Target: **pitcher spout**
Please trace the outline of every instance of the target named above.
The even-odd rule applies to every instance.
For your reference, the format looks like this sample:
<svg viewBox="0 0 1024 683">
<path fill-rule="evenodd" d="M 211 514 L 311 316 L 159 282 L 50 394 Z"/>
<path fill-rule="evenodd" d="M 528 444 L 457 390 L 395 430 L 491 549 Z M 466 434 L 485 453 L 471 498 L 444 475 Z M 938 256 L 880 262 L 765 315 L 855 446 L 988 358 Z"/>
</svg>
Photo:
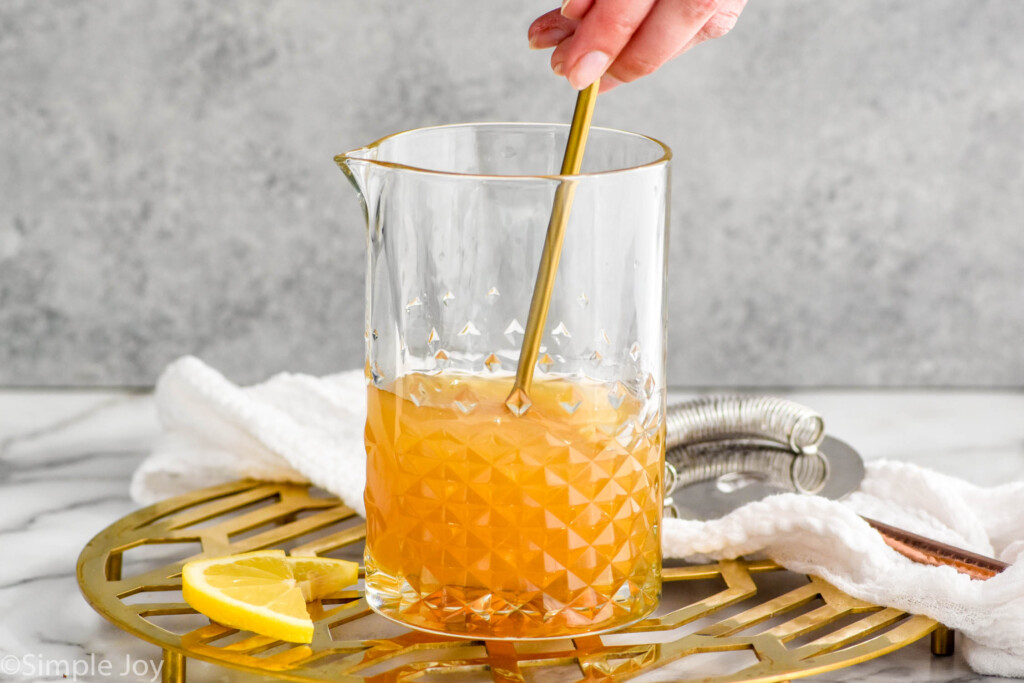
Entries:
<svg viewBox="0 0 1024 683">
<path fill-rule="evenodd" d="M 334 157 L 335 161 L 355 188 L 357 192 L 365 203 L 369 182 L 369 177 L 372 172 L 373 161 L 377 151 L 372 147 L 364 147 L 340 154 Z"/>
<path fill-rule="evenodd" d="M 383 170 L 377 159 L 378 150 L 375 144 L 334 156 L 334 160 L 344 173 L 358 194 L 368 229 L 374 224 L 373 216 L 379 203 L 379 197 L 383 184 L 382 180 Z"/>
</svg>

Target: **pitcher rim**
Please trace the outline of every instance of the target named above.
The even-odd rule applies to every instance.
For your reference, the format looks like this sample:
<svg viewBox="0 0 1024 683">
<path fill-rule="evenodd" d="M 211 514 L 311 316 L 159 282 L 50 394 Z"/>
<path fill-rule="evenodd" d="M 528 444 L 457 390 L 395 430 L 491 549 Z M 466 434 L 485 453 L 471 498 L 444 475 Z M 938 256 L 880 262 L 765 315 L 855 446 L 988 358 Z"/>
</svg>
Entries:
<svg viewBox="0 0 1024 683">
<path fill-rule="evenodd" d="M 425 168 L 396 162 L 365 158 L 357 155 L 379 147 L 384 143 L 394 138 L 412 133 L 451 128 L 516 126 L 568 128 L 569 124 L 557 123 L 496 121 L 498 122 L 475 122 L 444 124 L 414 128 L 390 134 L 376 140 L 367 145 L 336 155 L 333 160 L 344 169 L 344 163 L 348 161 L 362 161 L 390 169 L 457 178 L 500 180 L 514 181 L 519 180 L 554 180 L 579 179 L 601 177 L 636 171 L 669 163 L 672 158 L 672 152 L 670 147 L 656 138 L 642 134 L 614 128 L 594 126 L 590 129 L 634 137 L 652 142 L 662 150 L 661 156 L 653 161 L 633 166 L 602 171 L 570 175 L 542 174 L 511 175 L 466 173 Z"/>
</svg>

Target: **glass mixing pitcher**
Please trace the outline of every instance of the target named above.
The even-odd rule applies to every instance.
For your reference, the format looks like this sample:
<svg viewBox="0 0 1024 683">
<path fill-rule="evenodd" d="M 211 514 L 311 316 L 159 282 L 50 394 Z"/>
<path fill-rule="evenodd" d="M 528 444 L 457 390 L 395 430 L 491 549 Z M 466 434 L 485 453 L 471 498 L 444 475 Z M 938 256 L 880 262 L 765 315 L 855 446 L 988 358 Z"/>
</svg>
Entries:
<svg viewBox="0 0 1024 683">
<path fill-rule="evenodd" d="M 360 194 L 368 225 L 368 261 L 365 339 L 368 392 L 365 574 L 367 601 L 376 612 L 409 626 L 448 635 L 490 639 L 563 637 L 618 628 L 641 618 L 655 609 L 661 589 L 660 527 L 664 452 L 667 230 L 670 149 L 649 137 L 601 128 L 591 129 L 581 176 L 557 177 L 569 126 L 497 123 L 443 126 L 400 133 L 335 158 Z M 528 404 L 507 406 L 554 197 L 560 182 L 574 182 L 575 194 Z"/>
</svg>

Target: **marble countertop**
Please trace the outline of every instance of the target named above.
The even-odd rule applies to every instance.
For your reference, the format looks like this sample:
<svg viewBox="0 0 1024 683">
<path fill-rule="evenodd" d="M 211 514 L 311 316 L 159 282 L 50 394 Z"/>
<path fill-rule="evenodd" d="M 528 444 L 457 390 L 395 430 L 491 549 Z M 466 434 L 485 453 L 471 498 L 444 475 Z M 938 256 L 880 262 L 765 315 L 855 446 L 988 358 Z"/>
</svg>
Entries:
<svg viewBox="0 0 1024 683">
<path fill-rule="evenodd" d="M 137 507 L 127 495 L 130 475 L 148 452 L 159 430 L 151 395 L 143 392 L 0 391 L 0 558 L 0 680 L 25 681 L 139 681 L 160 680 L 160 651 L 120 631 L 91 610 L 79 593 L 75 577 L 75 565 L 80 549 L 99 531 Z M 851 443 L 868 459 L 885 457 L 913 462 L 987 486 L 1024 477 L 1024 393 L 821 391 L 785 394 L 824 413 L 831 433 Z M 828 681 L 1003 681 L 973 674 L 959 657 L 932 659 L 926 639 L 898 651 L 864 664 L 805 680 Z M 263 680 L 190 660 L 188 676 L 192 682 Z"/>
</svg>

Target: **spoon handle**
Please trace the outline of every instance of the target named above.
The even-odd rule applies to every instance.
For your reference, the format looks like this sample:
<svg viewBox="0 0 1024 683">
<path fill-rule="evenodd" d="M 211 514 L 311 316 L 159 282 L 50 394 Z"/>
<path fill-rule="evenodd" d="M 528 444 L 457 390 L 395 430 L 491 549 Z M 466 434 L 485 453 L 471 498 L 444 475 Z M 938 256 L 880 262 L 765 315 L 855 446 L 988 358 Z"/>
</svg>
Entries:
<svg viewBox="0 0 1024 683">
<path fill-rule="evenodd" d="M 505 404 L 515 415 L 522 415 L 530 406 L 529 392 L 540 347 L 562 249 L 562 245 L 575 192 L 575 181 L 563 179 L 557 187 L 554 201 L 525 329 L 513 388 Z M 560 172 L 560 176 L 574 176 L 579 174 L 598 92 L 600 80 L 579 93 L 569 132 Z"/>
<path fill-rule="evenodd" d="M 1004 571 L 1009 565 L 1001 561 L 927 538 L 896 527 L 891 526 L 870 518 L 863 517 L 873 528 L 881 534 L 887 545 L 915 562 L 935 566 L 949 566 L 973 579 L 986 580 Z"/>
</svg>

